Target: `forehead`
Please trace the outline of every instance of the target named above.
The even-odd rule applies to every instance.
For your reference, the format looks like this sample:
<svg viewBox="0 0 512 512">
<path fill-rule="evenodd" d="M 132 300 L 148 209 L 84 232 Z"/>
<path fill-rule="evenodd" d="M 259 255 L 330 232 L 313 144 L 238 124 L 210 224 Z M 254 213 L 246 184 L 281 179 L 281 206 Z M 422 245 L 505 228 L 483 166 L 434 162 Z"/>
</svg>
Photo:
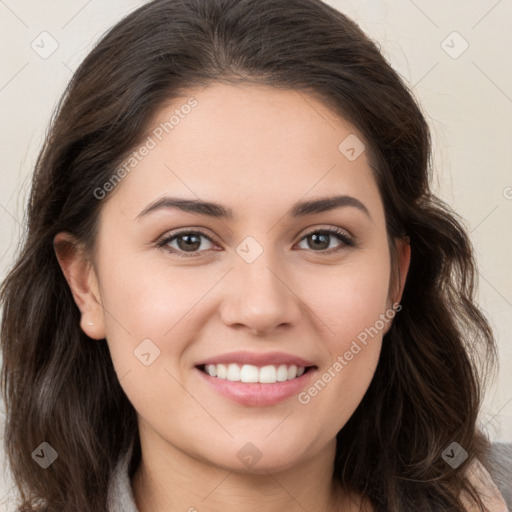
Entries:
<svg viewBox="0 0 512 512">
<path fill-rule="evenodd" d="M 174 99 L 159 110 L 139 148 L 135 148 L 136 160 L 132 158 L 131 166 L 109 202 L 121 207 L 126 215 L 133 218 L 150 202 L 166 194 L 179 195 L 189 198 L 218 201 L 229 205 L 235 212 L 248 210 L 250 205 L 260 209 L 270 208 L 280 203 L 291 204 L 304 197 L 343 194 L 354 195 L 369 202 L 379 202 L 378 192 L 373 173 L 368 163 L 362 135 L 349 123 L 335 114 L 326 106 L 314 97 L 303 92 L 250 84 L 228 85 L 215 83 L 205 88 L 190 89 L 186 96 Z"/>
</svg>

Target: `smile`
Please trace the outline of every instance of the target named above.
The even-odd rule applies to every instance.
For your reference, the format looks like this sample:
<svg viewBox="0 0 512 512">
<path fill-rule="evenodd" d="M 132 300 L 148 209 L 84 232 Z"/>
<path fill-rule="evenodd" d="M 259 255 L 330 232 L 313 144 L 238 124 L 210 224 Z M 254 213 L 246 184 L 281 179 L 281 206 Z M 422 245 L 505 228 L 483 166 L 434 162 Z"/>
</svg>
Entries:
<svg viewBox="0 0 512 512">
<path fill-rule="evenodd" d="M 199 368 L 210 376 L 234 382 L 252 383 L 273 384 L 277 382 L 282 382 L 295 379 L 302 376 L 306 372 L 306 367 L 299 367 L 295 365 L 268 365 L 260 367 L 248 364 L 239 365 L 231 362 L 231 364 L 213 364 L 201 365 Z"/>
<path fill-rule="evenodd" d="M 220 364 L 196 365 L 197 374 L 210 389 L 224 397 L 245 406 L 260 407 L 270 406 L 298 395 L 315 377 L 318 373 L 317 366 L 299 367 L 292 365 L 269 365 L 261 367 L 249 365 L 231 363 L 227 365 Z M 242 382 L 241 378 L 253 380 Z M 209 373 L 216 373 L 215 377 Z"/>
</svg>

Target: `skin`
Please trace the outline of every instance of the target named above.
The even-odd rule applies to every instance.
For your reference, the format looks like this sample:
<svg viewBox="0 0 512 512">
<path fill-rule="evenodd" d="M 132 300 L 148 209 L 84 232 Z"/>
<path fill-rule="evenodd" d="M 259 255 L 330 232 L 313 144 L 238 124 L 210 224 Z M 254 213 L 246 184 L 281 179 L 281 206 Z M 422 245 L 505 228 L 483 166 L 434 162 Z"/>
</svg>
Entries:
<svg viewBox="0 0 512 512">
<path fill-rule="evenodd" d="M 229 512 L 237 510 L 293 511 L 357 510 L 363 498 L 341 491 L 331 480 L 337 434 L 353 413 L 371 382 L 378 360 L 382 339 L 391 321 L 307 404 L 300 404 L 296 396 L 271 406 L 255 407 L 241 405 L 217 393 L 204 383 L 194 366 L 205 358 L 242 349 L 257 352 L 283 351 L 315 361 L 320 376 L 349 349 L 353 340 L 400 300 L 410 260 L 409 244 L 397 241 L 400 282 L 393 281 L 383 205 L 365 152 L 351 162 L 337 147 L 351 133 L 364 140 L 354 127 L 334 114 L 311 95 L 247 84 L 234 86 L 215 83 L 206 88 L 189 90 L 199 104 L 129 173 L 104 202 L 100 217 L 100 228 L 91 266 L 81 250 L 57 254 L 82 315 L 81 327 L 91 339 L 106 339 L 120 383 L 138 415 L 143 460 L 132 481 L 135 499 L 140 512 L 203 510 Z M 165 195 L 218 202 L 236 212 L 236 220 L 218 219 L 169 208 L 135 219 L 146 206 Z M 328 197 L 336 193 L 353 196 L 366 206 L 369 215 L 354 207 L 347 206 L 290 220 L 285 215 L 296 201 Z M 200 227 L 212 240 L 202 238 L 194 257 L 180 257 L 155 245 L 169 233 Z M 328 255 L 305 235 L 311 231 L 339 227 L 358 241 L 350 247 L 331 234 L 323 247 L 341 249 Z M 150 338 L 161 354 L 147 367 L 132 353 L 143 339 Z M 236 253 L 236 248 L 249 235 L 263 248 L 263 253 L 250 264 Z M 249 441 L 262 453 L 258 463 L 247 468 L 236 454 Z M 160 110 L 153 126 L 168 119 L 189 97 L 175 100 Z M 187 245 L 176 239 L 168 244 L 177 251 Z M 59 233 L 55 242 L 71 240 L 67 233 Z"/>
</svg>

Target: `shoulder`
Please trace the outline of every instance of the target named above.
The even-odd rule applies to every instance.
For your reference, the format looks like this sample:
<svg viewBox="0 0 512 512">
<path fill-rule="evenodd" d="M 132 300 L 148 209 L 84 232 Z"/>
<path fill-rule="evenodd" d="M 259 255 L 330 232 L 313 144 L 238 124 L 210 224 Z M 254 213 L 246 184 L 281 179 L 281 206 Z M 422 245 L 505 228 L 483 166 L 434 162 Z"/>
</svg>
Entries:
<svg viewBox="0 0 512 512">
<path fill-rule="evenodd" d="M 500 491 L 510 510 L 512 510 L 512 443 L 506 443 L 496 442 L 491 444 L 486 455 L 487 457 L 485 467 L 493 481 Z"/>
<path fill-rule="evenodd" d="M 133 490 L 131 484 L 130 471 L 130 467 L 132 459 L 133 449 L 133 440 L 128 449 L 119 459 L 113 473 L 110 478 L 108 489 L 107 508 L 107 512 L 138 512 L 134 497 Z"/>
</svg>

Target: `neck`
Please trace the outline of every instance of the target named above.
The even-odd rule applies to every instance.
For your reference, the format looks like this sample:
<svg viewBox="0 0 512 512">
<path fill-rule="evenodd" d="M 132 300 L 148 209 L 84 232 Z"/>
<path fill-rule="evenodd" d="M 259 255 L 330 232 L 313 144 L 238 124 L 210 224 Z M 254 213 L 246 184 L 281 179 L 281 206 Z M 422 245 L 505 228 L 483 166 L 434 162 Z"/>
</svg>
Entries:
<svg viewBox="0 0 512 512">
<path fill-rule="evenodd" d="M 190 455 L 169 444 L 160 438 L 160 442 L 143 443 L 141 438 L 142 457 L 141 462 L 131 481 L 135 500 L 139 512 L 200 512 L 206 510 L 213 512 L 238 512 L 246 508 L 248 504 L 258 505 L 258 510 L 266 512 L 302 512 L 306 510 L 338 511 L 349 512 L 359 510 L 360 500 L 356 497 L 343 492 L 332 480 L 332 472 L 335 450 L 335 440 L 310 459 L 303 460 L 298 464 L 286 470 L 274 472 L 260 469 L 259 473 L 245 472 L 216 466 L 208 461 Z"/>
</svg>

